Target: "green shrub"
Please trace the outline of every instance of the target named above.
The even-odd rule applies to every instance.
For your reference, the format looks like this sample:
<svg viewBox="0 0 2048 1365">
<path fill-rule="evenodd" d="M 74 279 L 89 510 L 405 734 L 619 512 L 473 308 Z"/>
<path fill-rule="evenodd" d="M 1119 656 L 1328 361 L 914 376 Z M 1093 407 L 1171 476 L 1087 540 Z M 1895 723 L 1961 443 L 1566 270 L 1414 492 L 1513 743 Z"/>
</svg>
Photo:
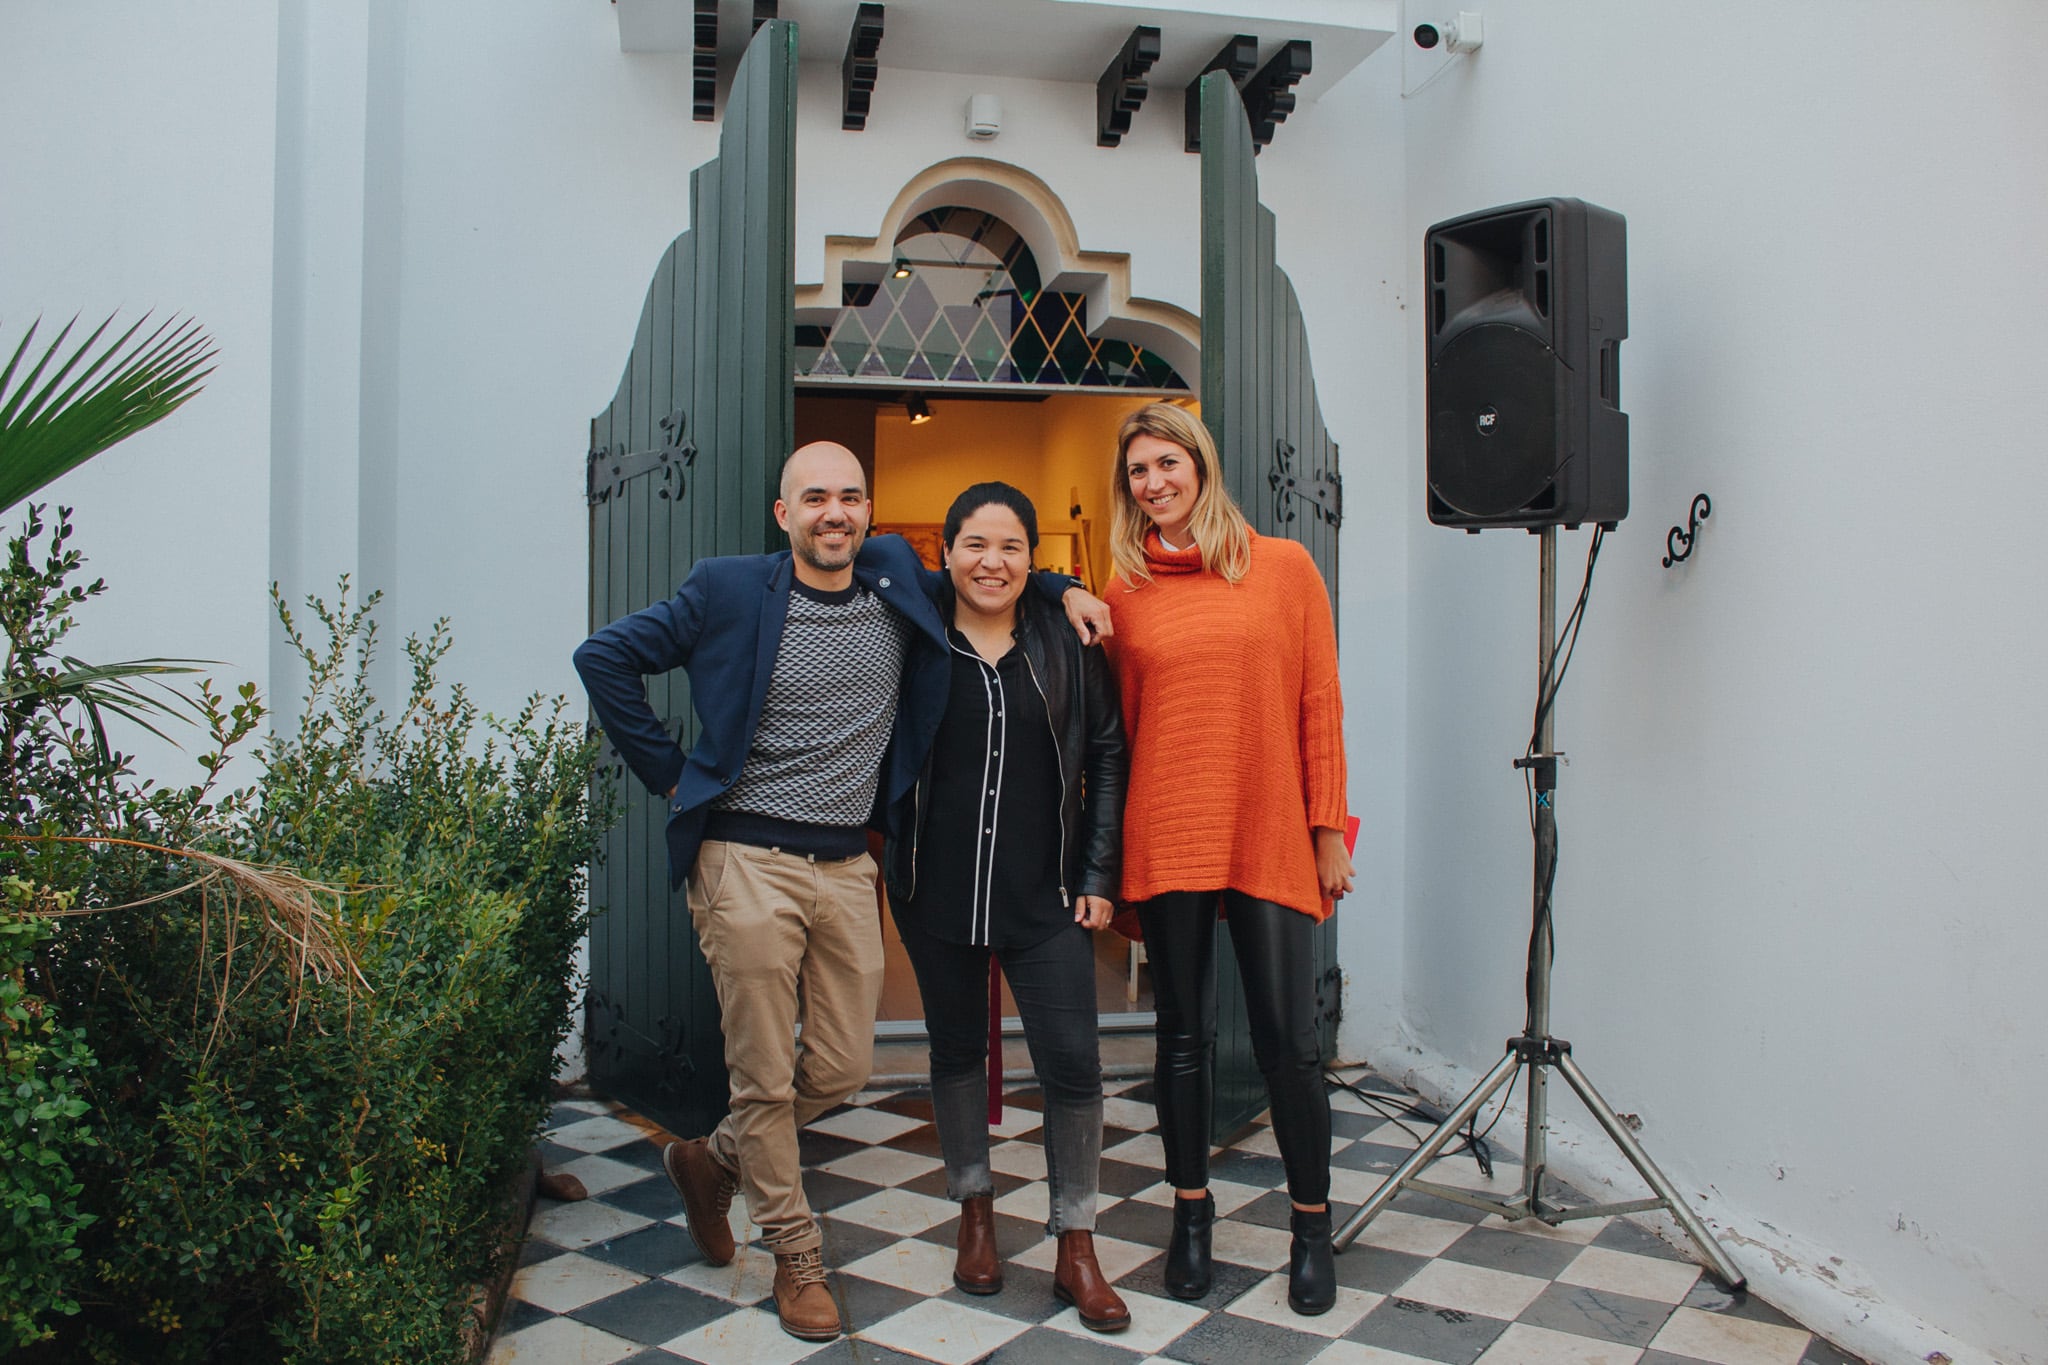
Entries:
<svg viewBox="0 0 2048 1365">
<path fill-rule="evenodd" d="M 17 876 L 3 882 L 8 912 L 0 921 L 0 1146 L 0 1330 L 0 1351 L 44 1339 L 49 1319 L 78 1311 L 70 1294 L 72 1271 L 81 1254 L 74 1241 L 90 1218 L 76 1203 L 83 1186 L 73 1175 L 71 1157 L 93 1143 L 81 1092 L 83 1075 L 94 1059 L 77 1031 L 61 1027 L 49 1002 L 27 990 L 26 972 L 37 946 L 53 934 L 49 921 L 34 914 L 38 909 L 62 909 L 68 898 L 45 892 Z"/>
<path fill-rule="evenodd" d="M 474 1344 L 470 1296 L 502 1255 L 507 1193 L 547 1109 L 554 1051 L 568 1024 L 572 951 L 585 926 L 581 879 L 599 827 L 587 797 L 594 745 L 562 700 L 533 700 L 512 720 L 493 719 L 436 677 L 450 645 L 446 624 L 406 644 L 412 684 L 395 720 L 378 712 L 366 681 L 375 648 L 374 599 L 351 609 L 344 580 L 339 606 L 313 602 L 308 632 L 279 604 L 279 617 L 308 674 L 302 719 L 255 748 L 261 776 L 243 793 L 215 793 L 229 755 L 253 733 L 263 712 L 251 693 L 232 706 L 202 687 L 193 704 L 211 736 L 199 783 L 165 790 L 135 780 L 124 757 L 95 745 L 90 720 L 60 701 L 17 728 L 9 825 L 30 839 L 0 847 L 0 868 L 34 885 L 67 887 L 92 914 L 67 917 L 30 975 L 98 1054 L 87 1092 L 98 1145 L 65 1151 L 91 1223 L 75 1233 L 82 1256 L 64 1289 L 80 1311 L 59 1323 L 50 1358 L 119 1361 L 455 1362 Z M 45 620 L 77 605 L 62 575 L 30 568 L 22 541 L 10 563 L 6 600 L 41 600 Z"/>
</svg>

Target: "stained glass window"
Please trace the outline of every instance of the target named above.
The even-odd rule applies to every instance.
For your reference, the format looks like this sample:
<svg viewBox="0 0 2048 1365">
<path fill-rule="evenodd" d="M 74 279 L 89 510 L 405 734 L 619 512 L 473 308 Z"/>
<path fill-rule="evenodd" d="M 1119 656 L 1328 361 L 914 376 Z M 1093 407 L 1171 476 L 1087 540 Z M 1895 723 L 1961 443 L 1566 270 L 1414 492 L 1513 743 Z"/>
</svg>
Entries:
<svg viewBox="0 0 2048 1365">
<path fill-rule="evenodd" d="M 1129 342 L 1090 336 L 1085 295 L 1042 290 L 1036 258 L 1012 227 L 985 211 L 946 206 L 917 215 L 896 237 L 894 270 L 877 283 L 844 285 L 841 310 L 831 326 L 798 325 L 794 337 L 798 379 L 841 378 L 1186 391 L 1187 384 L 1161 355 Z"/>
</svg>

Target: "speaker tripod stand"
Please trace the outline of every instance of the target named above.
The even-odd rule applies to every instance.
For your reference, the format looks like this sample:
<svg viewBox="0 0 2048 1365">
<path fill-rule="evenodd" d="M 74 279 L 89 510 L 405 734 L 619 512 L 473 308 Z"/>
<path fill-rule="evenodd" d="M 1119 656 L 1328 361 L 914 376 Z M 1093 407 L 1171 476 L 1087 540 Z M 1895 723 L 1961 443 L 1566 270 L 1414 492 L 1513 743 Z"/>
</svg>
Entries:
<svg viewBox="0 0 2048 1365">
<path fill-rule="evenodd" d="M 1661 1209 L 1668 1211 L 1698 1247 L 1712 1270 L 1732 1292 L 1744 1290 L 1746 1279 L 1573 1059 L 1570 1044 L 1549 1034 L 1552 941 L 1550 898 L 1557 848 L 1553 800 L 1558 756 L 1553 745 L 1556 567 L 1556 527 L 1540 529 L 1540 622 L 1538 715 L 1533 752 L 1515 764 L 1531 770 L 1536 794 L 1535 827 L 1534 920 L 1527 977 L 1527 1013 L 1523 1033 L 1508 1041 L 1506 1055 L 1446 1116 L 1339 1231 L 1333 1242 L 1340 1252 L 1406 1187 L 1512 1221 L 1533 1218 L 1553 1226 L 1572 1220 Z M 1560 1075 L 1655 1194 L 1654 1198 L 1580 1206 L 1557 1205 L 1545 1197 L 1548 1071 Z M 1419 1174 L 1485 1103 L 1527 1068 L 1527 1124 L 1521 1189 L 1512 1198 L 1500 1199 L 1420 1179 Z"/>
</svg>

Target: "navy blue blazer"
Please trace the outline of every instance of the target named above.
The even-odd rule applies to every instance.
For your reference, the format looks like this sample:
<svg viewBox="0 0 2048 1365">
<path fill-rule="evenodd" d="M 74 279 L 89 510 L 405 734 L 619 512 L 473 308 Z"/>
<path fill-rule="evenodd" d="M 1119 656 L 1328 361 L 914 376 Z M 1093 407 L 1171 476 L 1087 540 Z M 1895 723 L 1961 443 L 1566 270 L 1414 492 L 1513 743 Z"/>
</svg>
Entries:
<svg viewBox="0 0 2048 1365">
<path fill-rule="evenodd" d="M 672 888 L 681 886 L 697 854 L 711 802 L 738 779 L 749 751 L 776 660 L 794 576 L 791 552 L 700 559 L 674 597 L 601 627 L 572 656 L 600 723 L 634 774 L 657 796 L 674 789 L 666 831 Z M 914 783 L 937 729 L 947 698 L 947 643 L 940 615 L 920 582 L 925 571 L 914 550 L 898 535 L 867 539 L 854 561 L 854 579 L 893 607 L 911 626 L 895 723 L 882 763 L 876 818 Z M 662 725 L 646 699 L 643 677 L 677 668 L 686 671 L 700 728 L 698 743 L 686 754 Z"/>
</svg>

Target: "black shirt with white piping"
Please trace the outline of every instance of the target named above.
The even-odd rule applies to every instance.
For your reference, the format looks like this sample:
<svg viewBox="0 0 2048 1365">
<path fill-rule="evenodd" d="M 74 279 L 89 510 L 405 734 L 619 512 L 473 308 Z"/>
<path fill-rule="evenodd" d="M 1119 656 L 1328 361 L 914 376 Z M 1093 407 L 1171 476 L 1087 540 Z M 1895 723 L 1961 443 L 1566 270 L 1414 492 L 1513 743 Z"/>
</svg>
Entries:
<svg viewBox="0 0 2048 1365">
<path fill-rule="evenodd" d="M 919 798 L 929 802 L 913 894 L 894 903 L 898 914 L 913 917 L 923 930 L 941 941 L 1005 949 L 1038 944 L 1072 921 L 1071 897 L 1063 884 L 1062 773 L 1047 704 L 1024 650 L 1014 644 L 995 665 L 986 660 L 955 630 L 949 697 Z"/>
</svg>

